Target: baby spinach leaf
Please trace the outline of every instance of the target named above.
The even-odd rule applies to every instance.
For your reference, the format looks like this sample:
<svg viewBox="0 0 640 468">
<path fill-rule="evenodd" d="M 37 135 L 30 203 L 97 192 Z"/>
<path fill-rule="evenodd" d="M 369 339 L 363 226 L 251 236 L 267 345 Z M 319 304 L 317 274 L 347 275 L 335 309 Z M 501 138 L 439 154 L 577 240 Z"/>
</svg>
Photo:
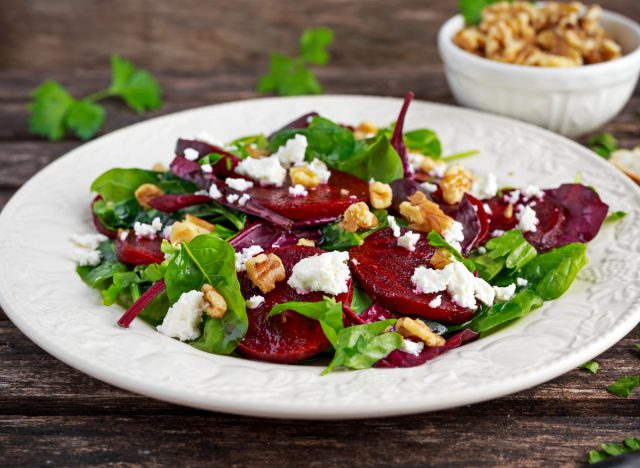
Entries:
<svg viewBox="0 0 640 468">
<path fill-rule="evenodd" d="M 115 168 L 107 171 L 94 180 L 91 186 L 91 191 L 99 193 L 106 202 L 122 202 L 134 198 L 135 191 L 141 184 L 148 183 L 158 184 L 159 176 L 158 172 L 134 168 Z"/>
<path fill-rule="evenodd" d="M 440 141 L 435 132 L 429 129 L 418 129 L 406 132 L 403 135 L 405 144 L 408 150 L 417 152 L 436 159 L 440 158 L 442 150 Z"/>
<path fill-rule="evenodd" d="M 481 333 L 487 332 L 511 321 L 526 315 L 543 304 L 543 300 L 534 292 L 530 290 L 523 290 L 515 295 L 508 301 L 498 303 L 490 307 L 485 307 L 475 314 L 471 322 L 466 324 L 461 328 L 469 328 L 474 331 Z"/>
<path fill-rule="evenodd" d="M 322 373 L 323 376 L 338 368 L 362 369 L 369 368 L 401 345 L 403 340 L 402 336 L 395 332 L 385 332 L 386 328 L 395 323 L 395 318 L 371 323 L 349 327 L 341 330 L 338 334 L 334 358 Z"/>
<path fill-rule="evenodd" d="M 351 305 L 351 309 L 358 315 L 363 312 L 370 307 L 373 303 L 372 298 L 362 289 L 354 284 L 353 289 L 353 293 Z"/>
<path fill-rule="evenodd" d="M 322 249 L 330 251 L 335 250 L 347 250 L 352 247 L 362 245 L 365 239 L 360 234 L 347 231 L 340 226 L 340 222 L 335 222 L 324 225 L 321 229 L 322 235 L 319 245 Z"/>
<path fill-rule="evenodd" d="M 279 314 L 288 310 L 294 311 L 306 317 L 318 320 L 329 342 L 335 347 L 337 343 L 339 331 L 344 328 L 343 321 L 342 304 L 329 297 L 324 297 L 322 301 L 318 302 L 299 302 L 293 301 L 280 304 L 273 307 L 269 313 L 269 317 Z"/>
<path fill-rule="evenodd" d="M 127 271 L 128 269 L 125 265 L 118 262 L 115 252 L 115 245 L 113 241 L 107 240 L 99 244 L 98 249 L 101 253 L 102 262 L 96 266 L 78 266 L 76 271 L 84 283 L 93 288 L 98 289 L 109 288 L 114 274 Z"/>
<path fill-rule="evenodd" d="M 628 397 L 635 388 L 640 386 L 640 376 L 624 376 L 619 379 L 615 382 L 607 387 L 607 390 L 611 393 L 620 397 Z"/>
<path fill-rule="evenodd" d="M 456 260 L 464 264 L 470 272 L 475 272 L 476 267 L 473 261 L 465 257 L 456 249 L 452 245 L 445 241 L 443 237 L 433 229 L 427 236 L 430 245 L 436 248 L 442 248 L 447 249 Z"/>
<path fill-rule="evenodd" d="M 361 152 L 350 157 L 338 163 L 336 168 L 367 181 L 371 179 L 382 182 L 387 183 L 397 179 L 402 178 L 404 174 L 402 162 L 396 151 L 391 145 L 389 140 L 385 135 L 381 135 L 372 144 L 365 147 Z"/>
<path fill-rule="evenodd" d="M 537 253 L 534 247 L 528 243 L 519 230 L 511 230 L 498 237 L 492 239 L 486 244 L 487 254 L 479 254 L 475 253 L 472 258 L 475 263 L 480 275 L 485 281 L 489 281 L 496 277 L 504 268 L 516 270 L 521 268 L 534 258 L 536 257 Z"/>
<path fill-rule="evenodd" d="M 171 304 L 175 303 L 183 292 L 198 290 L 206 283 L 212 285 L 225 299 L 228 309 L 223 318 L 215 320 L 205 314 L 202 336 L 189 344 L 201 350 L 217 354 L 228 354 L 233 351 L 246 332 L 248 324 L 244 299 L 241 293 L 235 269 L 235 253 L 230 244 L 214 235 L 208 234 L 198 236 L 191 241 L 183 244 L 167 268 L 165 278 L 168 299 Z"/>
<path fill-rule="evenodd" d="M 579 369 L 583 369 L 588 371 L 592 373 L 592 374 L 596 374 L 599 368 L 599 363 L 595 361 L 589 361 L 579 366 Z"/>
<path fill-rule="evenodd" d="M 121 292 L 135 284 L 143 282 L 138 273 L 131 271 L 123 271 L 113 273 L 112 284 L 107 289 L 102 290 L 103 301 L 102 299 L 103 304 L 108 306 L 116 303 Z"/>
</svg>

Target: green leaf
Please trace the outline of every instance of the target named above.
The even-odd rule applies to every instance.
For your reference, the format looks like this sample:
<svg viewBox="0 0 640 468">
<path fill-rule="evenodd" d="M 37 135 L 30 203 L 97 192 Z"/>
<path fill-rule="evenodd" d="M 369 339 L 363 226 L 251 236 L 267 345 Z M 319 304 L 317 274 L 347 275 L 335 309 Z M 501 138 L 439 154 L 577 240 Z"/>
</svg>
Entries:
<svg viewBox="0 0 640 468">
<path fill-rule="evenodd" d="M 332 43 L 333 39 L 333 32 L 329 29 L 325 27 L 317 27 L 319 28 L 305 29 L 300 39 L 300 55 L 309 63 L 317 65 L 324 65 L 328 63 L 330 56 L 326 49 L 328 45 Z"/>
<path fill-rule="evenodd" d="M 84 140 L 87 140 L 94 136 L 104 123 L 105 115 L 105 111 L 103 107 L 94 103 L 83 100 L 72 102 L 68 110 L 65 121 L 66 127 L 73 131 L 79 137 Z"/>
<path fill-rule="evenodd" d="M 405 144 L 408 150 L 413 151 L 438 159 L 441 155 L 441 143 L 435 132 L 429 129 L 416 129 L 403 134 Z"/>
<path fill-rule="evenodd" d="M 596 450 L 591 450 L 589 453 L 589 463 L 592 464 L 602 461 L 608 458 L 608 455 L 605 454 Z"/>
<path fill-rule="evenodd" d="M 587 146 L 603 158 L 608 159 L 613 152 L 618 149 L 618 141 L 612 134 L 608 133 L 602 133 L 604 134 L 594 135 L 588 139 Z"/>
<path fill-rule="evenodd" d="M 525 316 L 543 304 L 543 300 L 537 294 L 530 290 L 523 290 L 515 295 L 507 301 L 496 304 L 491 307 L 485 308 L 476 313 L 471 321 L 462 327 L 457 328 L 468 328 L 480 333 L 485 333 L 518 318 Z"/>
<path fill-rule="evenodd" d="M 624 440 L 624 444 L 630 449 L 633 451 L 640 451 L 640 437 L 634 437 L 632 438 L 628 438 Z"/>
<path fill-rule="evenodd" d="M 341 170 L 368 182 L 371 179 L 382 182 L 387 183 L 400 178 L 404 175 L 402 162 L 398 154 L 391 144 L 388 138 L 384 135 L 380 135 L 371 145 L 365 147 L 363 151 L 337 163 L 337 169 Z"/>
<path fill-rule="evenodd" d="M 599 363 L 595 361 L 589 361 L 579 366 L 579 369 L 583 369 L 588 371 L 592 373 L 592 374 L 596 374 L 599 368 Z"/>
<path fill-rule="evenodd" d="M 212 285 L 225 299 L 228 309 L 223 318 L 215 320 L 205 314 L 202 336 L 189 344 L 199 349 L 214 354 L 228 354 L 233 351 L 246 332 L 248 325 L 244 299 L 241 293 L 235 269 L 235 252 L 230 244 L 214 235 L 199 235 L 188 243 L 181 244 L 181 248 L 167 268 L 165 278 L 168 299 L 171 304 L 175 303 L 183 293 L 194 290 L 198 290 L 206 283 Z"/>
<path fill-rule="evenodd" d="M 78 266 L 76 270 L 83 282 L 93 288 L 101 290 L 110 287 L 114 274 L 125 272 L 129 269 L 117 260 L 115 252 L 115 245 L 114 241 L 109 240 L 99 244 L 98 249 L 101 253 L 102 262 L 95 266 Z"/>
<path fill-rule="evenodd" d="M 282 96 L 288 96 L 314 94 L 322 94 L 322 88 L 315 76 L 305 65 L 301 59 L 293 58 L 275 52 L 271 57 L 269 73 L 261 77 L 258 84 L 258 92 L 265 93 L 273 92 Z"/>
<path fill-rule="evenodd" d="M 630 449 L 626 445 L 617 443 L 609 443 L 601 445 L 602 450 L 607 454 L 611 456 L 616 456 L 624 454 L 630 452 Z"/>
<path fill-rule="evenodd" d="M 152 183 L 157 184 L 159 180 L 159 175 L 157 172 L 134 168 L 115 168 L 107 171 L 98 177 L 91 185 L 91 191 L 99 193 L 106 202 L 122 202 L 134 198 L 135 190 L 141 185 L 145 183 Z"/>
<path fill-rule="evenodd" d="M 108 306 L 114 304 L 123 290 L 135 284 L 141 283 L 142 281 L 139 275 L 133 271 L 123 271 L 121 272 L 117 272 L 113 274 L 113 282 L 108 288 L 102 291 L 103 301 L 102 299 L 103 304 Z"/>
<path fill-rule="evenodd" d="M 340 250 L 347 250 L 354 246 L 358 246 L 363 244 L 364 238 L 357 233 L 353 233 L 345 230 L 340 226 L 340 222 L 332 222 L 321 227 L 322 236 L 318 246 L 327 251 Z"/>
<path fill-rule="evenodd" d="M 640 341 L 639 343 L 635 343 L 634 346 L 635 349 L 639 351 L 640 351 Z"/>
<path fill-rule="evenodd" d="M 470 272 L 474 272 L 476 269 L 475 265 L 473 261 L 465 257 L 456 249 L 447 242 L 444 239 L 440 234 L 433 230 L 426 236 L 430 244 L 430 245 L 437 249 L 442 248 L 447 249 L 454 258 L 458 261 L 464 264 Z"/>
<path fill-rule="evenodd" d="M 288 302 L 276 305 L 271 310 L 268 315 L 270 317 L 281 313 L 290 310 L 312 319 L 318 320 L 329 342 L 335 347 L 337 343 L 339 332 L 344 328 L 343 323 L 342 303 L 338 303 L 333 299 L 325 296 L 321 302 Z"/>
<path fill-rule="evenodd" d="M 615 456 L 623 455 L 631 452 L 640 451 L 640 437 L 634 437 L 625 439 L 623 444 L 617 443 L 607 443 L 600 446 L 601 450 L 591 450 L 589 453 L 589 463 L 591 464 L 599 462 Z"/>
<path fill-rule="evenodd" d="M 623 211 L 615 211 L 608 215 L 606 219 L 605 218 L 605 222 L 611 222 L 619 220 L 623 218 L 627 215 L 627 212 Z"/>
<path fill-rule="evenodd" d="M 473 25 L 480 23 L 482 16 L 482 11 L 486 6 L 497 2 L 501 0 L 459 0 L 459 8 L 465 20 L 466 26 Z"/>
<path fill-rule="evenodd" d="M 32 93 L 33 99 L 29 106 L 30 117 L 29 122 L 30 126 L 30 130 L 34 133 L 45 136 L 52 140 L 59 140 L 65 135 L 65 119 L 74 100 L 60 84 L 53 81 L 47 81 L 41 85 Z"/>
<path fill-rule="evenodd" d="M 615 382 L 607 387 L 608 391 L 613 394 L 622 397 L 628 397 L 631 393 L 636 387 L 640 386 L 640 376 L 624 376 L 619 379 Z"/>
<path fill-rule="evenodd" d="M 353 289 L 353 293 L 351 305 L 351 309 L 358 315 L 363 312 L 370 307 L 373 303 L 372 298 L 362 289 L 354 284 Z"/>
<path fill-rule="evenodd" d="M 157 82 L 147 71 L 140 69 L 136 69 L 131 62 L 122 58 L 117 55 L 113 55 L 111 60 L 112 70 L 112 80 L 109 90 L 110 94 L 122 97 L 128 106 L 138 112 L 160 108 L 162 104 L 161 94 L 159 86 Z"/>
<path fill-rule="evenodd" d="M 520 269 L 530 261 L 536 257 L 537 253 L 534 247 L 528 243 L 519 230 L 511 230 L 498 237 L 491 239 L 486 245 L 487 253 L 483 254 L 474 253 L 471 257 L 477 267 L 480 277 L 489 282 L 493 279 L 506 268 L 513 270 Z"/>
<path fill-rule="evenodd" d="M 321 375 L 325 375 L 337 368 L 361 369 L 369 368 L 382 359 L 402 344 L 403 338 L 397 332 L 384 332 L 388 327 L 396 322 L 395 318 L 371 323 L 344 328 L 338 334 L 334 358 Z"/>
</svg>

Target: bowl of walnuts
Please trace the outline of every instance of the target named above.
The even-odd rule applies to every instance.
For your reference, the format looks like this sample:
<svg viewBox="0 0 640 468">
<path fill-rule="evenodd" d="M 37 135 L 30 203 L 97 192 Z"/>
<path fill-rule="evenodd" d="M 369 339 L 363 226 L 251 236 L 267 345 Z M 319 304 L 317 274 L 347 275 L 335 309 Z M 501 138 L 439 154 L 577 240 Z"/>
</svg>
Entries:
<svg viewBox="0 0 640 468">
<path fill-rule="evenodd" d="M 492 3 L 475 15 L 458 15 L 448 20 L 441 28 L 438 35 L 438 46 L 450 88 L 457 101 L 462 105 L 516 118 L 547 128 L 570 137 L 576 137 L 594 130 L 609 121 L 621 111 L 633 92 L 640 72 L 640 27 L 635 21 L 595 5 L 586 6 L 578 2 L 565 3 L 555 2 L 535 3 L 515 1 Z"/>
</svg>

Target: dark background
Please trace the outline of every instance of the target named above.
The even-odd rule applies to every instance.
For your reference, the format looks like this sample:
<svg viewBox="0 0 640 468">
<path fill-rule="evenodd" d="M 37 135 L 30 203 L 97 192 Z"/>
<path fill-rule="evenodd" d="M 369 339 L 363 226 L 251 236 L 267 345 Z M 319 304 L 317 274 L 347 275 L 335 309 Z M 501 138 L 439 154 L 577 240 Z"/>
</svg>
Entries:
<svg viewBox="0 0 640 468">
<path fill-rule="evenodd" d="M 53 359 L 22 335 L 0 310 L 0 465 L 222 464 L 235 465 L 408 465 L 429 464 L 445 466 L 496 465 L 510 466 L 571 465 L 585 463 L 588 450 L 604 442 L 619 442 L 626 437 L 640 435 L 640 391 L 625 400 L 606 393 L 605 387 L 622 375 L 639 374 L 640 357 L 631 344 L 640 341 L 639 328 L 599 358 L 601 370 L 596 376 L 577 370 L 539 387 L 504 398 L 459 409 L 408 417 L 349 422 L 290 422 L 236 417 L 182 408 L 125 392 L 88 377 Z M 410 88 L 421 99 L 452 104 L 434 42 L 439 25 L 456 11 L 456 1 L 402 0 L 224 0 L 220 1 L 170 0 L 0 0 L 0 207 L 16 189 L 42 167 L 81 143 L 73 138 L 51 143 L 28 133 L 26 105 L 31 91 L 46 78 L 60 81 L 77 98 L 108 86 L 110 54 L 119 53 L 151 71 L 159 80 L 166 102 L 161 110 L 139 116 L 116 101 L 105 101 L 108 114 L 104 133 L 146 118 L 188 108 L 256 96 L 255 87 L 259 75 L 266 71 L 269 53 L 276 51 L 295 53 L 302 28 L 323 25 L 335 31 L 330 65 L 317 71 L 326 92 L 401 96 Z M 625 147 L 640 143 L 640 97 L 637 91 L 625 111 L 604 129 L 613 132 Z M 602 6 L 640 20 L 640 0 L 602 0 Z"/>
</svg>

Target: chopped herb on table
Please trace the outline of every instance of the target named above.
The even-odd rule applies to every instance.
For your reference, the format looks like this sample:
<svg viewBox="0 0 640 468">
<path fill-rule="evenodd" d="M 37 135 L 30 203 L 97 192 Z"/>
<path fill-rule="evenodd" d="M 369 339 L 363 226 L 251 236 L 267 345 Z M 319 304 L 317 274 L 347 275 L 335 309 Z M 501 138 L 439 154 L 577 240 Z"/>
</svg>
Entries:
<svg viewBox="0 0 640 468">
<path fill-rule="evenodd" d="M 632 437 L 624 440 L 624 443 L 608 443 L 600 445 L 600 450 L 591 450 L 589 453 L 589 463 L 593 464 L 613 457 L 630 453 L 640 451 L 640 437 Z M 623 466 L 632 466 L 631 464 Z"/>
<path fill-rule="evenodd" d="M 599 363 L 595 361 L 589 361 L 579 366 L 579 370 L 580 369 L 586 370 L 593 374 L 597 373 L 599 369 Z"/>
<path fill-rule="evenodd" d="M 595 135 L 589 138 L 587 146 L 599 155 L 608 160 L 612 153 L 618 149 L 618 141 L 612 134 L 608 133 L 602 133 L 604 134 Z"/>
<path fill-rule="evenodd" d="M 626 398 L 632 393 L 635 388 L 640 386 L 640 376 L 625 376 L 620 378 L 615 382 L 607 387 L 607 390 L 611 393 L 620 397 Z"/>
</svg>

